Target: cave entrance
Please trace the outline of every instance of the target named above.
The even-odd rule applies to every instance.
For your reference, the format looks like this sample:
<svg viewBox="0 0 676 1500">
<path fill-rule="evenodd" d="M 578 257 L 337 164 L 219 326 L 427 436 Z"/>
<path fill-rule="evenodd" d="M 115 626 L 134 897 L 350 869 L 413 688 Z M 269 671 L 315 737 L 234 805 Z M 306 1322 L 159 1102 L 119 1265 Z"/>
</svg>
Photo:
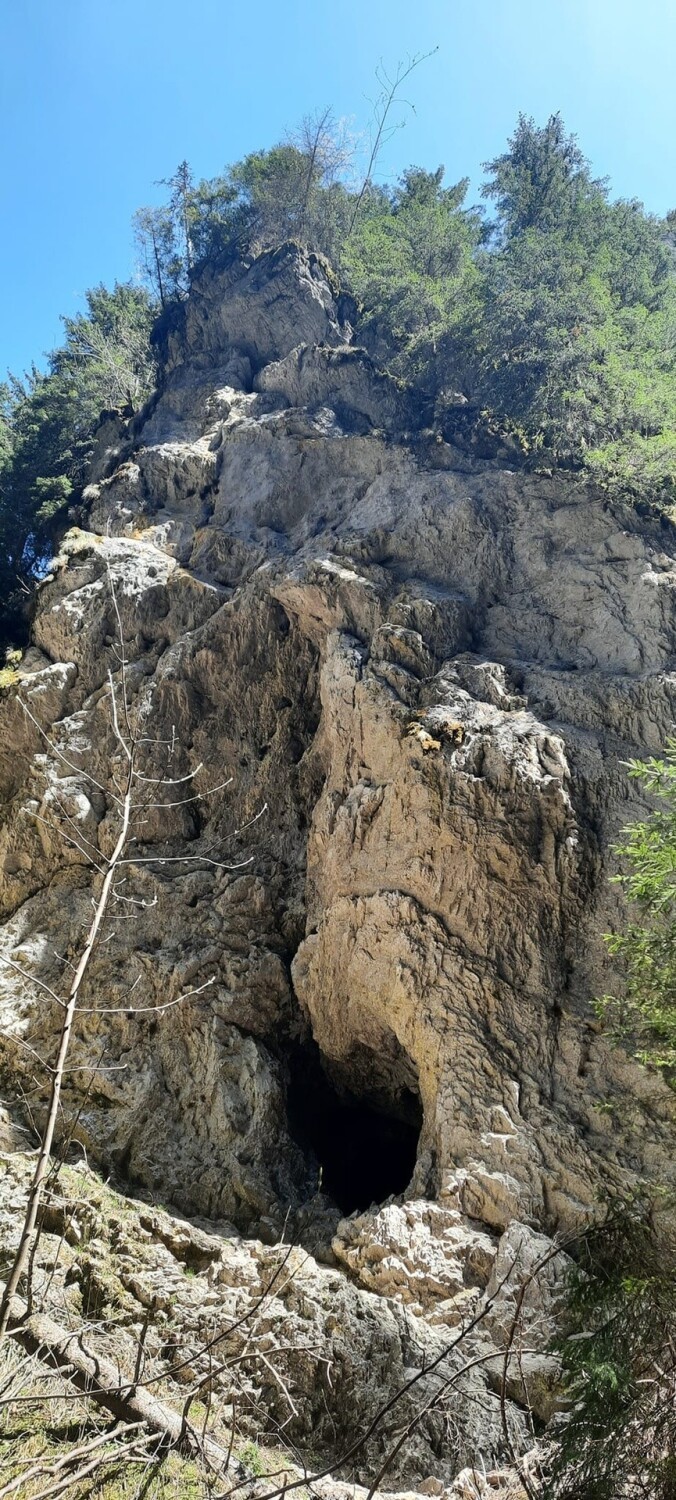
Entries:
<svg viewBox="0 0 676 1500">
<path fill-rule="evenodd" d="M 312 1041 L 297 1048 L 289 1064 L 288 1117 L 291 1134 L 311 1162 L 323 1192 L 330 1196 L 344 1215 L 363 1210 L 407 1189 L 415 1167 L 423 1108 L 413 1078 L 387 1095 L 377 1086 L 353 1092 L 344 1082 L 345 1073 L 352 1080 L 368 1076 L 368 1066 L 362 1054 L 358 1068 L 344 1067 L 330 1077 L 317 1045 Z M 377 1061 L 372 1055 L 372 1074 L 376 1075 Z"/>
</svg>

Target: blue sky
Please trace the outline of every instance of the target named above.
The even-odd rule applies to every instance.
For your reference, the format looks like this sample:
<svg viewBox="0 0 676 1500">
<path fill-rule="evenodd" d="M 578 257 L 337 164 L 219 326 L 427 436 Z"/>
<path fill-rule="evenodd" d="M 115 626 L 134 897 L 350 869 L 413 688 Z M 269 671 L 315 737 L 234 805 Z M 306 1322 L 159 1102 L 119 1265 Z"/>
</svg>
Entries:
<svg viewBox="0 0 676 1500">
<path fill-rule="evenodd" d="M 306 112 L 329 104 L 358 129 L 368 124 L 376 67 L 437 46 L 439 50 L 411 79 L 409 93 L 416 107 L 381 159 L 381 177 L 394 177 L 406 164 L 445 165 L 449 182 L 467 174 L 478 185 L 481 162 L 502 150 L 520 109 L 540 121 L 559 109 L 600 175 L 609 175 L 615 195 L 639 197 L 658 214 L 676 206 L 676 0 L 416 0 L 212 0 L 0 0 L 0 136 L 3 233 L 0 237 L 0 366 L 19 372 L 60 339 L 59 314 L 78 310 L 85 287 L 134 274 L 131 216 L 136 206 L 157 200 L 156 182 L 186 156 L 197 175 L 210 175 L 250 150 L 271 145 Z"/>
</svg>

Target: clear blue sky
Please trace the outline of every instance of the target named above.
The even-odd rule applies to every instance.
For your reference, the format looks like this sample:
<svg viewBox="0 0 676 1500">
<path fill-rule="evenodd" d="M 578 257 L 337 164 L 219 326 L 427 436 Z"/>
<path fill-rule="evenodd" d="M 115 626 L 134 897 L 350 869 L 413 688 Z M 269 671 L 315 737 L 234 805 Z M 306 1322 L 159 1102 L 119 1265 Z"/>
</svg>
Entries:
<svg viewBox="0 0 676 1500">
<path fill-rule="evenodd" d="M 676 205 L 676 0 L 347 0 L 76 0 L 0 0 L 0 177 L 4 228 L 0 241 L 0 364 L 18 372 L 60 339 L 59 314 L 77 311 L 87 285 L 129 277 L 135 266 L 129 219 L 137 206 L 158 199 L 154 183 L 187 157 L 197 175 L 210 175 L 252 149 L 271 145 L 305 113 L 329 103 L 358 127 L 367 124 L 376 66 L 438 45 L 439 51 L 410 80 L 416 112 L 387 148 L 380 175 L 393 177 L 405 165 L 446 166 L 448 181 L 467 174 L 478 184 L 481 162 L 502 150 L 520 109 L 540 121 L 559 109 L 600 175 L 609 175 L 615 195 L 640 197 L 649 209 L 662 214 Z"/>
</svg>

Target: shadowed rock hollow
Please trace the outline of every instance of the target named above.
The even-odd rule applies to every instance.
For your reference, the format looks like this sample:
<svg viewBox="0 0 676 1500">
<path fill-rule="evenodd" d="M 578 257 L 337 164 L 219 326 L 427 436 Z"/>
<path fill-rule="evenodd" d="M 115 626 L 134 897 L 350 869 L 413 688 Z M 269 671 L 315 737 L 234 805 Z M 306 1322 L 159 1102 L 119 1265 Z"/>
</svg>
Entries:
<svg viewBox="0 0 676 1500">
<path fill-rule="evenodd" d="M 288 1220 L 317 1257 L 315 1296 L 332 1300 L 328 1279 L 349 1270 L 349 1296 L 375 1295 L 401 1332 L 405 1308 L 411 1365 L 486 1292 L 518 1244 L 524 1268 L 546 1234 L 573 1228 L 594 1210 L 600 1186 L 644 1177 L 673 1181 L 673 1109 L 666 1087 L 605 1042 L 589 1002 L 610 986 L 602 933 L 619 921 L 617 888 L 608 885 L 607 849 L 638 804 L 622 763 L 663 745 L 676 709 L 676 537 L 570 476 L 532 476 L 468 457 L 417 425 L 403 393 L 357 346 L 324 263 L 292 246 L 198 280 L 167 343 L 163 386 L 144 414 L 101 438 L 87 495 L 89 530 L 70 533 L 40 596 L 19 690 L 51 744 L 10 695 L 2 700 L 2 951 L 26 973 L 0 969 L 3 1079 L 15 1107 L 25 1090 L 39 1118 L 42 1096 L 22 1040 L 44 1052 L 56 1037 L 60 1014 L 30 978 L 59 983 L 60 958 L 75 953 L 90 899 L 90 872 L 48 824 L 63 807 L 93 847 L 108 848 L 115 754 L 105 679 L 119 673 L 109 569 L 125 634 L 131 702 L 158 740 L 176 739 L 175 777 L 200 767 L 198 788 L 231 784 L 202 803 L 147 813 L 128 890 L 148 903 L 138 922 L 117 925 L 96 956 L 86 1002 L 122 1010 L 80 1018 L 64 1098 L 88 1153 L 136 1189 L 270 1243 Z M 485 1410 L 446 1445 L 426 1428 L 391 1473 L 413 1484 L 433 1471 L 449 1482 L 463 1461 L 500 1455 L 499 1403 L 489 1374 L 480 1373 Z M 212 979 L 212 986 L 159 1017 L 128 1013 L 175 997 Z M 529 1393 L 548 1418 L 544 1355 Z M 502 1348 L 506 1319 L 493 1314 L 481 1333 Z M 509 1405 L 519 1443 L 525 1391 L 517 1388 Z"/>
</svg>

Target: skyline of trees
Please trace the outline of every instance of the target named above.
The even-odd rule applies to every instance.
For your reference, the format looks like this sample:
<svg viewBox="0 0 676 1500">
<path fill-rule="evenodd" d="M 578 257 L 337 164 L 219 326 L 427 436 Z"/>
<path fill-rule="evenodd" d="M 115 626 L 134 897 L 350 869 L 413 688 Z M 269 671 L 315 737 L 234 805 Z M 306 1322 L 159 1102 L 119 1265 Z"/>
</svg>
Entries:
<svg viewBox="0 0 676 1500">
<path fill-rule="evenodd" d="M 486 164 L 481 203 L 467 203 L 469 179 L 446 186 L 443 169 L 407 168 L 390 187 L 375 182 L 379 149 L 393 129 L 389 113 L 406 70 L 381 78 L 367 168 L 360 171 L 354 143 L 328 110 L 303 120 L 297 131 L 269 150 L 253 152 L 212 179 L 196 179 L 186 160 L 165 180 L 166 200 L 133 216 L 140 280 L 89 290 L 85 312 L 64 320 L 64 343 L 47 358 L 47 368 L 11 378 L 0 390 L 0 610 L 5 623 L 20 621 L 22 589 L 31 587 L 67 509 L 82 488 L 99 411 L 114 406 L 137 410 L 152 388 L 156 374 L 151 335 L 156 316 L 185 298 L 205 263 L 254 256 L 292 238 L 327 256 L 341 284 L 359 303 L 356 341 L 365 343 L 382 365 L 411 387 L 448 441 L 457 437 L 452 403 L 461 396 L 465 427 L 488 422 L 506 433 L 523 464 L 580 468 L 612 491 L 621 489 L 668 510 L 676 491 L 676 211 L 660 221 L 637 202 L 611 199 L 606 179 L 594 177 L 578 143 L 555 114 L 542 127 L 521 114 L 504 151 Z"/>
</svg>

